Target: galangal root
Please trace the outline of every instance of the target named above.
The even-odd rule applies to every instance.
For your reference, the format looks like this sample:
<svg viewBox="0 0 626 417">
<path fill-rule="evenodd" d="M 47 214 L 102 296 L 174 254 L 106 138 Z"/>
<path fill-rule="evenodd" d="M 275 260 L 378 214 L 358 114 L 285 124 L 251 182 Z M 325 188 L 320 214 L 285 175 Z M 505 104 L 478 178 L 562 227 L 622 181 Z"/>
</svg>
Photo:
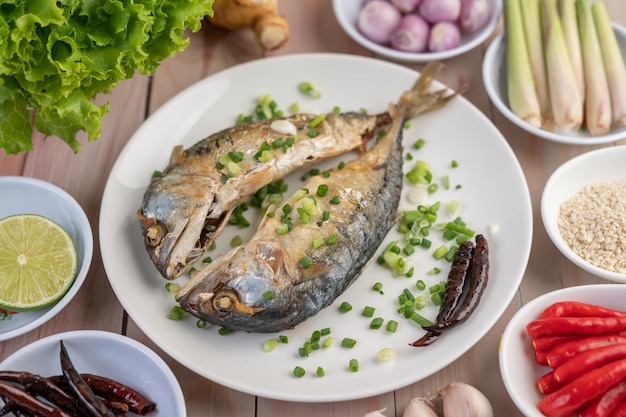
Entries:
<svg viewBox="0 0 626 417">
<path fill-rule="evenodd" d="M 282 47 L 287 41 L 289 37 L 289 31 L 288 24 L 285 18 L 277 13 L 277 0 L 215 0 L 213 4 L 214 15 L 208 19 L 214 25 L 228 30 L 245 29 L 249 28 L 253 30 L 261 46 L 266 50 L 273 50 Z"/>
</svg>

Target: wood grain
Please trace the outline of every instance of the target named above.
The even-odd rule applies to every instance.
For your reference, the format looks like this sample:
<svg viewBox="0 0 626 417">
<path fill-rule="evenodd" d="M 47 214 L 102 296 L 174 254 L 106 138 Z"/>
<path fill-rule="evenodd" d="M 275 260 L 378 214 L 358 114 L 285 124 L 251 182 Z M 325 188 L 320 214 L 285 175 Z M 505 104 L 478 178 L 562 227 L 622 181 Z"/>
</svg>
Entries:
<svg viewBox="0 0 626 417">
<path fill-rule="evenodd" d="M 543 186 L 553 170 L 570 158 L 593 149 L 626 144 L 626 139 L 602 146 L 570 146 L 546 141 L 528 134 L 504 118 L 490 102 L 482 84 L 481 63 L 488 42 L 461 56 L 447 60 L 439 81 L 453 87 L 467 83 L 471 88 L 463 95 L 489 118 L 502 133 L 517 156 L 527 179 L 534 216 L 532 250 L 525 275 L 516 297 L 497 323 L 475 347 L 435 375 L 396 391 L 365 399 L 335 403 L 296 403 L 266 399 L 228 389 L 188 370 L 170 358 L 149 340 L 131 319 L 126 316 L 108 282 L 99 252 L 98 229 L 99 210 L 108 175 L 118 155 L 136 130 L 148 116 L 179 92 L 210 75 L 235 65 L 269 56 L 315 52 L 343 53 L 370 56 L 375 55 L 356 44 L 342 31 L 332 13 L 332 0 L 280 1 L 279 9 L 290 23 L 290 40 L 281 50 L 266 53 L 260 48 L 250 31 L 242 30 L 229 32 L 206 23 L 201 31 L 191 36 L 190 46 L 177 56 L 165 61 L 152 77 L 138 75 L 116 87 L 111 95 L 97 100 L 110 100 L 112 110 L 103 121 L 101 138 L 91 143 L 85 143 L 78 154 L 72 153 L 67 146 L 56 138 L 43 139 L 39 134 L 33 135 L 34 150 L 24 155 L 0 155 L 0 175 L 20 175 L 44 179 L 63 188 L 75 197 L 85 210 L 91 222 L 95 240 L 94 261 L 84 287 L 66 309 L 45 325 L 20 337 L 0 343 L 0 360 L 42 336 L 75 329 L 99 329 L 123 333 L 148 345 L 166 360 L 178 378 L 185 393 L 188 417 L 222 416 L 243 417 L 296 416 L 307 417 L 319 416 L 358 417 L 369 411 L 386 408 L 385 415 L 399 417 L 411 398 L 431 396 L 450 381 L 463 381 L 476 386 L 492 401 L 496 416 L 522 417 L 505 390 L 499 373 L 498 348 L 500 337 L 508 321 L 523 304 L 546 292 L 570 286 L 603 282 L 578 268 L 562 256 L 552 244 L 542 225 L 539 207 Z M 605 0 L 614 21 L 626 26 L 626 3 L 622 0 Z M 418 70 L 422 65 L 402 64 Z"/>
</svg>

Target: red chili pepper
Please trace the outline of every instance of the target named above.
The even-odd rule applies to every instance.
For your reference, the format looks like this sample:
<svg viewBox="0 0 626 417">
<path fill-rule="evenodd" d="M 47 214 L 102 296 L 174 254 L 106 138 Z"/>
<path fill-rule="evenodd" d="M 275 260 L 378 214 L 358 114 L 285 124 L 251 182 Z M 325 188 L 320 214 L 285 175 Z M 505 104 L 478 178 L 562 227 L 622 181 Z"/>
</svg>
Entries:
<svg viewBox="0 0 626 417">
<path fill-rule="evenodd" d="M 543 319 L 538 319 L 531 322 L 526 326 L 527 333 L 533 339 L 543 335 L 573 334 L 594 335 L 606 333 L 611 333 L 626 330 L 626 316 L 621 317 L 558 317 Z"/>
<path fill-rule="evenodd" d="M 618 405 L 609 415 L 609 417 L 626 417 L 626 401 L 622 400 Z"/>
<path fill-rule="evenodd" d="M 547 357 L 547 351 L 535 351 L 535 362 L 540 365 L 544 366 L 548 366 Z"/>
<path fill-rule="evenodd" d="M 626 343 L 626 336 L 615 334 L 606 334 L 604 335 L 590 336 L 564 343 L 555 347 L 546 354 L 546 358 L 547 364 L 553 368 L 557 368 L 573 357 L 583 352 L 600 347 L 612 344 L 621 343 Z"/>
<path fill-rule="evenodd" d="M 626 316 L 626 312 L 586 303 L 575 301 L 564 301 L 560 302 L 557 302 L 551 305 L 544 310 L 539 317 L 541 319 L 556 317 L 615 317 Z"/>
<path fill-rule="evenodd" d="M 576 411 L 608 390 L 626 378 L 626 359 L 622 359 L 605 365 L 595 369 L 572 381 L 553 393 L 549 394 L 539 401 L 537 406 L 542 413 L 547 416 L 558 416 Z"/>
<path fill-rule="evenodd" d="M 581 338 L 581 335 L 558 335 L 556 336 L 541 336 L 537 338 L 532 340 L 533 348 L 537 351 L 548 351 L 557 346 L 565 342 Z"/>
<path fill-rule="evenodd" d="M 560 366 L 553 370 L 555 380 L 562 384 L 570 381 L 597 367 L 616 360 L 626 358 L 626 344 L 620 343 L 600 347 L 586 351 L 577 355 Z"/>
<path fill-rule="evenodd" d="M 602 417 L 611 415 L 611 413 L 626 397 L 626 380 L 616 385 L 591 402 L 579 412 L 579 417 Z"/>
<path fill-rule="evenodd" d="M 545 395 L 552 393 L 564 386 L 554 379 L 553 371 L 550 371 L 540 377 L 537 381 L 537 388 L 539 392 Z"/>
</svg>

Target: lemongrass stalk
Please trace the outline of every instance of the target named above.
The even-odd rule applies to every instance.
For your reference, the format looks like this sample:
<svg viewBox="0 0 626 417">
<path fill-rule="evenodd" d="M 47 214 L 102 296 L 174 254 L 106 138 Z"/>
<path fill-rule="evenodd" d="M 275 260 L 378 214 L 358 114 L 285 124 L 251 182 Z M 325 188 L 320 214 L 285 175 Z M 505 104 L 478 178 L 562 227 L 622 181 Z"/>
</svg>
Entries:
<svg viewBox="0 0 626 417">
<path fill-rule="evenodd" d="M 543 0 L 544 48 L 549 88 L 553 115 L 557 127 L 565 131 L 578 130 L 583 122 L 583 107 L 566 44 L 557 5 L 557 0 Z"/>
<path fill-rule="evenodd" d="M 541 0 L 522 0 L 520 4 L 524 28 L 525 38 L 537 96 L 539 103 L 542 119 L 542 128 L 549 130 L 554 130 L 554 121 L 552 116 L 547 77 L 545 67 L 545 58 L 544 54 L 541 11 Z"/>
<path fill-rule="evenodd" d="M 602 52 L 603 60 L 611 95 L 611 99 L 613 116 L 613 121 L 619 125 L 626 125 L 626 66 L 622 56 L 604 3 L 600 2 L 596 2 L 591 5 L 591 7 Z"/>
<path fill-rule="evenodd" d="M 507 85 L 509 104 L 512 111 L 524 121 L 535 127 L 542 127 L 540 104 L 536 93 L 535 85 L 527 48 L 521 16 L 520 0 L 505 0 L 505 23 L 507 74 Z"/>
<path fill-rule="evenodd" d="M 581 43 L 575 3 L 577 0 L 560 0 L 560 15 L 567 48 L 581 98 L 581 102 L 584 102 L 585 92 L 586 94 L 585 79 L 583 68 Z"/>
<path fill-rule="evenodd" d="M 599 41 L 589 1 L 585 0 L 575 0 L 578 17 L 586 88 L 585 109 L 585 124 L 590 134 L 595 136 L 607 133 L 611 129 L 612 119 L 611 99 Z"/>
</svg>

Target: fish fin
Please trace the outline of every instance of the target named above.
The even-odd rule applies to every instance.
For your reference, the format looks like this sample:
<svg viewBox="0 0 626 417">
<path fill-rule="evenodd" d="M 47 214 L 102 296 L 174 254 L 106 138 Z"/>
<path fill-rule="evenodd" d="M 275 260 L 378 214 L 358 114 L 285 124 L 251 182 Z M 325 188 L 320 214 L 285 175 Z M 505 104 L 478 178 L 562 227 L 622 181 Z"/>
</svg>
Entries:
<svg viewBox="0 0 626 417">
<path fill-rule="evenodd" d="M 179 165 L 185 162 L 186 159 L 185 154 L 185 150 L 183 146 L 182 145 L 178 145 L 173 147 L 170 157 L 168 168 L 174 166 Z"/>
</svg>

